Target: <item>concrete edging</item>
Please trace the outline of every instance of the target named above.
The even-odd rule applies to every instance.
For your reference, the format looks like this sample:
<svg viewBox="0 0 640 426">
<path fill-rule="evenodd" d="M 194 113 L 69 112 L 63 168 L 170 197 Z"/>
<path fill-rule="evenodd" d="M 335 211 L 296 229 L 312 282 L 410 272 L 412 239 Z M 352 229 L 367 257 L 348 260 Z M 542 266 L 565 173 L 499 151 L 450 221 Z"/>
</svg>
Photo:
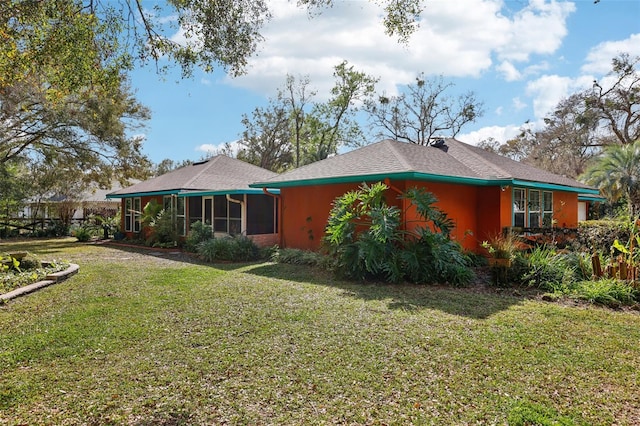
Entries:
<svg viewBox="0 0 640 426">
<path fill-rule="evenodd" d="M 66 270 L 48 274 L 45 278 L 45 280 L 30 284 L 0 295 L 0 302 L 4 302 L 35 291 L 37 290 L 62 281 L 77 273 L 79 269 L 79 265 L 71 263 Z"/>
</svg>

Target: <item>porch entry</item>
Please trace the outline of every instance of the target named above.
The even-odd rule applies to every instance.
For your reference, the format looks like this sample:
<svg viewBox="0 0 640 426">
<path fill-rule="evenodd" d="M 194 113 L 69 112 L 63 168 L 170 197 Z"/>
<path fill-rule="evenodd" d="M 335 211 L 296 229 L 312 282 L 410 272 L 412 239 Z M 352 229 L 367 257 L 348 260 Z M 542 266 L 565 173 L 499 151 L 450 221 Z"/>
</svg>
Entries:
<svg viewBox="0 0 640 426">
<path fill-rule="evenodd" d="M 210 196 L 202 197 L 202 222 L 208 225 L 213 225 L 213 233 L 223 233 L 231 235 L 246 234 L 246 220 L 244 220 L 244 199 L 243 195 L 237 196 L 215 195 L 217 196 Z"/>
</svg>

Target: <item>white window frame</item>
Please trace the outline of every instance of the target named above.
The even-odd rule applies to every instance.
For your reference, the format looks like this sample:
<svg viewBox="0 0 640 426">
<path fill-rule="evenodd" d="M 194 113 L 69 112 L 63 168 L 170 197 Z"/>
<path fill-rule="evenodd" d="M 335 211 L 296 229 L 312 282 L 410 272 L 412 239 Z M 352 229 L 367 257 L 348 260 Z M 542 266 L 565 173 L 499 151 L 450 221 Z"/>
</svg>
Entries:
<svg viewBox="0 0 640 426">
<path fill-rule="evenodd" d="M 518 216 L 522 218 L 523 228 L 548 228 L 553 227 L 554 222 L 553 215 L 553 192 L 538 189 L 514 188 L 512 194 L 513 203 L 512 226 L 521 226 L 516 224 Z M 532 215 L 538 217 L 538 223 L 532 224 Z"/>
<path fill-rule="evenodd" d="M 141 197 L 131 197 L 129 198 L 125 198 L 125 232 L 140 232 L 141 228 L 140 220 L 141 218 Z"/>
</svg>

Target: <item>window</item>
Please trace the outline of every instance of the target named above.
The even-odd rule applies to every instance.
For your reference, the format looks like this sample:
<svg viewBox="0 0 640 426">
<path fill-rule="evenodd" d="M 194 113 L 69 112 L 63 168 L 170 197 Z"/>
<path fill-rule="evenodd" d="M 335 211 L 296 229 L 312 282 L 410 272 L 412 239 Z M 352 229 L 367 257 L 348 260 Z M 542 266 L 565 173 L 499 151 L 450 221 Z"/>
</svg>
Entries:
<svg viewBox="0 0 640 426">
<path fill-rule="evenodd" d="M 542 227 L 553 227 L 553 201 L 552 192 L 546 192 L 546 191 L 542 193 L 542 205 L 543 209 L 542 216 Z"/>
<path fill-rule="evenodd" d="M 241 195 L 237 196 L 231 196 L 231 198 L 239 202 L 229 201 L 225 195 L 214 195 L 216 196 L 203 198 L 203 216 L 202 221 L 206 224 L 213 224 L 213 231 L 219 233 L 227 233 L 231 235 L 241 234 L 242 230 L 242 204 L 240 203 L 245 198 Z"/>
<path fill-rule="evenodd" d="M 271 196 L 260 194 L 249 194 L 247 197 L 247 235 L 268 234 L 277 233 L 277 211 L 276 213 L 277 206 L 276 199 Z"/>
<path fill-rule="evenodd" d="M 178 197 L 174 195 L 168 196 L 163 196 L 163 206 L 164 210 L 171 213 L 172 217 L 172 221 L 178 234 L 182 236 L 186 235 L 186 224 L 185 201 L 185 197 Z"/>
<path fill-rule="evenodd" d="M 551 227 L 553 223 L 553 201 L 552 192 L 536 190 L 532 189 L 514 188 L 513 193 L 513 226 L 534 228 L 545 227 Z"/>
<path fill-rule="evenodd" d="M 142 200 L 138 197 L 133 198 L 125 198 L 125 232 L 140 232 L 141 201 Z"/>
<path fill-rule="evenodd" d="M 513 222 L 515 227 L 525 227 L 526 201 L 526 191 L 523 189 L 516 188 L 513 193 L 514 201 L 514 220 Z"/>
<path fill-rule="evenodd" d="M 540 227 L 540 219 L 541 217 L 540 210 L 541 205 L 540 200 L 540 190 L 529 190 L 529 197 L 528 210 L 529 218 L 528 222 L 530 227 Z"/>
<path fill-rule="evenodd" d="M 195 197 L 189 197 L 188 200 L 189 224 L 189 229 L 191 229 L 191 226 L 196 222 L 200 221 L 204 223 L 203 216 L 203 204 L 202 197 L 197 196 Z M 208 217 L 211 217 L 210 213 Z"/>
</svg>

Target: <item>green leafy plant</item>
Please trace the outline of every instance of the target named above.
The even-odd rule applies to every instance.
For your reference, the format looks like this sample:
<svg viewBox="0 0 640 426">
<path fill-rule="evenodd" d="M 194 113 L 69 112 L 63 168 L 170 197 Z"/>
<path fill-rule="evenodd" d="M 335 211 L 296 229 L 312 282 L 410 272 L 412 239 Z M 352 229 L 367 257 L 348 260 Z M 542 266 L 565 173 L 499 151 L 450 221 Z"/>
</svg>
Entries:
<svg viewBox="0 0 640 426">
<path fill-rule="evenodd" d="M 73 231 L 73 235 L 76 237 L 79 242 L 85 242 L 89 241 L 92 237 L 94 233 L 87 227 L 83 226 L 78 228 Z"/>
<path fill-rule="evenodd" d="M 326 257 L 319 253 L 313 251 L 289 248 L 284 248 L 274 251 L 271 259 L 278 263 L 293 264 L 300 265 L 317 266 L 323 265 L 326 263 L 325 259 Z"/>
<path fill-rule="evenodd" d="M 248 261 L 258 259 L 260 251 L 252 240 L 245 236 L 230 236 L 221 238 L 211 238 L 197 245 L 197 254 L 204 260 L 208 262 L 223 261 Z"/>
<path fill-rule="evenodd" d="M 522 278 L 522 282 L 527 285 L 546 290 L 558 289 L 562 285 L 574 279 L 575 271 L 565 262 L 565 258 L 557 253 L 554 247 L 535 247 L 527 258 L 529 266 L 527 271 Z"/>
<path fill-rule="evenodd" d="M 156 247 L 174 247 L 178 246 L 180 238 L 175 226 L 171 209 L 161 209 L 157 214 L 154 219 L 148 223 L 148 227 L 151 231 L 148 236 L 145 242 L 146 245 Z"/>
<path fill-rule="evenodd" d="M 469 260 L 462 252 L 458 243 L 449 239 L 453 223 L 446 214 L 435 207 L 436 197 L 421 188 L 410 188 L 399 196 L 409 201 L 410 207 L 417 212 L 418 223 L 411 232 L 400 228 L 401 209 L 385 202 L 385 194 L 388 187 L 380 182 L 370 185 L 364 184 L 357 190 L 348 192 L 335 199 L 329 217 L 324 241 L 330 257 L 334 259 L 333 266 L 337 272 L 349 278 L 356 279 L 374 278 L 394 282 L 406 281 L 426 283 L 445 282 L 457 285 L 465 284 L 474 276 L 469 267 Z"/>
<path fill-rule="evenodd" d="M 184 247 L 185 250 L 191 252 L 197 252 L 197 247 L 200 243 L 212 238 L 213 234 L 211 225 L 208 225 L 200 221 L 197 221 L 192 224 L 190 228 L 190 232 L 185 240 Z"/>
<path fill-rule="evenodd" d="M 521 243 L 519 238 L 513 233 L 509 233 L 505 234 L 497 234 L 487 241 L 486 240 L 482 242 L 482 247 L 485 248 L 490 257 L 497 259 L 513 259 L 517 253 L 521 250 L 520 247 Z"/>
</svg>

